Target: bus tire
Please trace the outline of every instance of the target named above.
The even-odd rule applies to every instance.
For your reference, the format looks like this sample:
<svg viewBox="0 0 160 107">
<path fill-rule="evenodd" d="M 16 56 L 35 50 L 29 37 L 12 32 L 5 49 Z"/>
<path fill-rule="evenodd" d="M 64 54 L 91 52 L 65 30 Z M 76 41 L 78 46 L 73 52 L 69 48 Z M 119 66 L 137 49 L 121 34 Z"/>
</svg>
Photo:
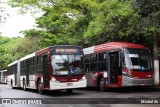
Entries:
<svg viewBox="0 0 160 107">
<path fill-rule="evenodd" d="M 13 81 L 11 79 L 11 88 L 14 89 L 13 85 Z"/>
<path fill-rule="evenodd" d="M 26 83 L 24 79 L 23 82 L 23 90 L 26 91 L 27 90 L 26 85 Z"/>
<path fill-rule="evenodd" d="M 68 94 L 72 94 L 73 93 L 73 89 L 66 89 L 66 90 Z"/>
<path fill-rule="evenodd" d="M 105 90 L 104 83 L 104 78 L 100 78 L 99 83 L 99 90 L 102 92 L 106 91 Z"/>
<path fill-rule="evenodd" d="M 41 81 L 39 79 L 38 86 L 38 92 L 39 94 L 43 94 L 42 85 Z"/>
</svg>

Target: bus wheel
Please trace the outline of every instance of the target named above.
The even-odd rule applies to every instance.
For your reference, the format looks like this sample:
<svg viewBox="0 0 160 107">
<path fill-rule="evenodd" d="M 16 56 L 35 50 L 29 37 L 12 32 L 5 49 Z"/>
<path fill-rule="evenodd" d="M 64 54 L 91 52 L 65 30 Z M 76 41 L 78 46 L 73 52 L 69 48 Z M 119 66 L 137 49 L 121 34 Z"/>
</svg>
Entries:
<svg viewBox="0 0 160 107">
<path fill-rule="evenodd" d="M 11 79 L 11 88 L 13 89 L 14 88 L 13 85 L 13 81 Z"/>
<path fill-rule="evenodd" d="M 100 78 L 99 85 L 99 90 L 103 92 L 104 91 L 105 91 L 104 83 L 104 79 L 102 78 Z"/>
<path fill-rule="evenodd" d="M 39 94 L 43 94 L 42 85 L 42 84 L 40 80 L 38 83 L 38 92 Z"/>
<path fill-rule="evenodd" d="M 73 89 L 66 89 L 66 90 L 68 94 L 72 94 L 73 93 Z"/>
<path fill-rule="evenodd" d="M 23 90 L 26 91 L 27 90 L 26 85 L 26 83 L 24 79 L 23 82 Z"/>
</svg>

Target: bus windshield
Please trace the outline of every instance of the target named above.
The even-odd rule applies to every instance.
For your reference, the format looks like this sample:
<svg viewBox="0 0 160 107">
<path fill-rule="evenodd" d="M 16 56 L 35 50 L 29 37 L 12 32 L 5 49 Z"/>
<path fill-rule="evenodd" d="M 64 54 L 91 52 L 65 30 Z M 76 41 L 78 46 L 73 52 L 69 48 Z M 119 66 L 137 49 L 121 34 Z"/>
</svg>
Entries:
<svg viewBox="0 0 160 107">
<path fill-rule="evenodd" d="M 52 55 L 51 60 L 51 62 L 53 70 L 53 75 L 76 75 L 83 74 L 83 55 Z"/>
<path fill-rule="evenodd" d="M 143 71 L 147 70 L 151 70 L 151 59 L 149 53 L 147 49 L 134 49 L 128 48 L 125 53 L 125 62 L 128 64 L 125 64 L 129 67 L 128 68 L 135 70 Z"/>
</svg>

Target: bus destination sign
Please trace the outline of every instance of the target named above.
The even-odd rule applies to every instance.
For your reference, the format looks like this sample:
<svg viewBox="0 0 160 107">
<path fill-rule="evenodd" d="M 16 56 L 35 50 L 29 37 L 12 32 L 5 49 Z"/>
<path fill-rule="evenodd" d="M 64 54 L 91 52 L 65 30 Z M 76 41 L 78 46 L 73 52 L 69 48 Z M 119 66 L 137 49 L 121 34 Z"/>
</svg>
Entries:
<svg viewBox="0 0 160 107">
<path fill-rule="evenodd" d="M 56 53 L 74 53 L 79 51 L 76 49 L 56 49 Z"/>
</svg>

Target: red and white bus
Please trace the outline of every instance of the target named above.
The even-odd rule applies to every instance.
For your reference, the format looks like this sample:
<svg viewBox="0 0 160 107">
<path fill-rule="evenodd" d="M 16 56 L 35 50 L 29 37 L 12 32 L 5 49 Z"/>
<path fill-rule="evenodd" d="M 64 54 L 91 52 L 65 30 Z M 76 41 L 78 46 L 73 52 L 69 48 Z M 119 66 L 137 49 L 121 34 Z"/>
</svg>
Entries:
<svg viewBox="0 0 160 107">
<path fill-rule="evenodd" d="M 10 83 L 12 87 L 21 87 L 25 90 L 28 88 L 33 89 L 37 89 L 41 95 L 43 92 L 43 90 L 56 90 L 65 89 L 68 91 L 67 92 L 71 93 L 74 88 L 82 88 L 86 87 L 86 76 L 84 70 L 84 63 L 83 52 L 82 48 L 78 46 L 65 45 L 62 45 L 58 46 L 51 46 L 26 56 L 8 65 L 8 71 L 10 75 L 7 76 L 10 77 L 8 82 Z"/>
<path fill-rule="evenodd" d="M 145 47 L 141 45 L 132 43 L 124 42 L 110 42 L 102 44 L 83 49 L 85 58 L 85 63 L 87 74 L 86 73 L 87 81 L 87 86 L 92 87 L 97 87 L 102 91 L 103 91 L 107 88 L 112 87 L 134 86 L 152 86 L 154 82 L 153 81 L 153 74 L 151 56 L 150 58 L 149 50 Z"/>
</svg>

